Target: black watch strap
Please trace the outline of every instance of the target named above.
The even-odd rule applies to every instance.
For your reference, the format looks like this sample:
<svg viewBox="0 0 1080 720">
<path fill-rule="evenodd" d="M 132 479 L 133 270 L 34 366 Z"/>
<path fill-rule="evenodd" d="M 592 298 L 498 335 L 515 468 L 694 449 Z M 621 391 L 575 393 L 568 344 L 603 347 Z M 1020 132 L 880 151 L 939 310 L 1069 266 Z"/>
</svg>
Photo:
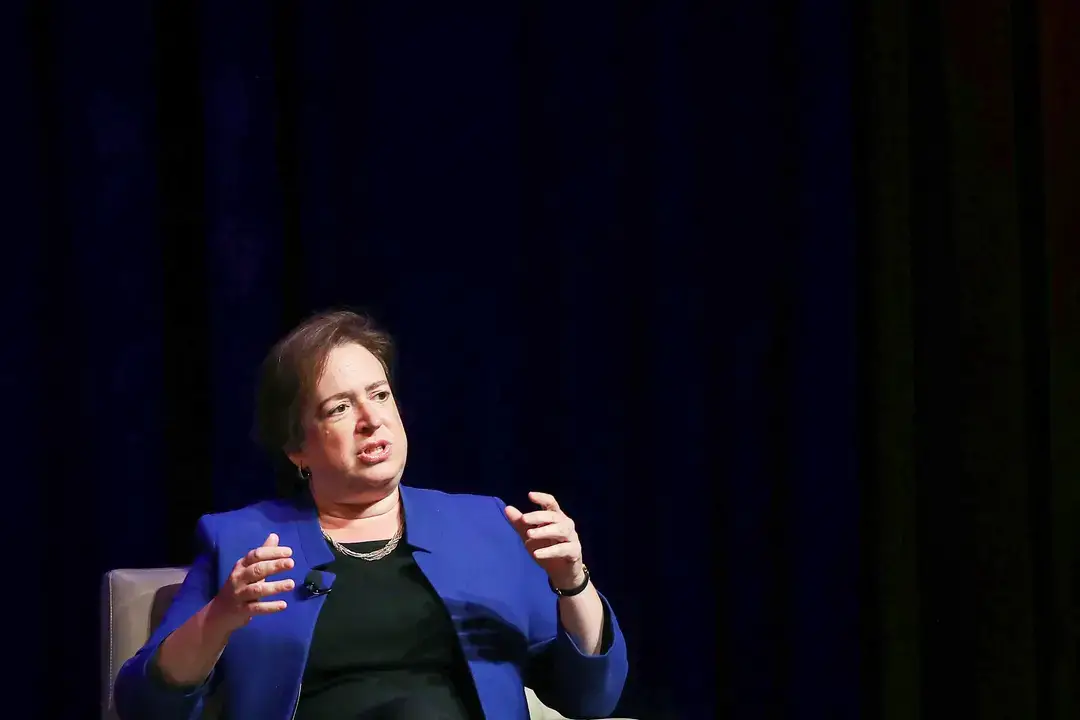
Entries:
<svg viewBox="0 0 1080 720">
<path fill-rule="evenodd" d="M 578 595 L 586 589 L 590 582 L 590 573 L 587 567 L 583 565 L 582 569 L 584 577 L 583 581 L 577 587 L 570 589 L 562 589 L 556 588 L 549 578 L 548 580 L 550 589 L 557 595 L 561 597 L 572 597 Z"/>
</svg>

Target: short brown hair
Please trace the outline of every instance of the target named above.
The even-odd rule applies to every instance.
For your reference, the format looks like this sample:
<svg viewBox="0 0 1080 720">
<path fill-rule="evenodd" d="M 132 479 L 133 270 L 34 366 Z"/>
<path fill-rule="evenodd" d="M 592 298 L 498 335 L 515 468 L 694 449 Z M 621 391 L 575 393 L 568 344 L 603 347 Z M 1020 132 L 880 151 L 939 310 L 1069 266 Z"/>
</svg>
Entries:
<svg viewBox="0 0 1080 720">
<path fill-rule="evenodd" d="M 320 312 L 308 317 L 274 345 L 261 366 L 256 406 L 256 432 L 259 442 L 272 456 L 283 451 L 287 453 L 299 449 L 303 439 L 302 413 L 314 390 L 331 350 L 342 345 L 357 343 L 369 351 L 379 360 L 390 381 L 393 351 L 392 340 L 388 333 L 378 327 L 371 317 L 349 310 L 340 309 Z"/>
</svg>

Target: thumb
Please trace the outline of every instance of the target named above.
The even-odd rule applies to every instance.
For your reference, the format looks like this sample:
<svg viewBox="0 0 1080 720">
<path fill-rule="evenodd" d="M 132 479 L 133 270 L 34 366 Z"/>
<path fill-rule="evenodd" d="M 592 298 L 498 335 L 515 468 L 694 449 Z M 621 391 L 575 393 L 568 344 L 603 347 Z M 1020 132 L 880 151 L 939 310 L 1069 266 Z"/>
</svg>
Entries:
<svg viewBox="0 0 1080 720">
<path fill-rule="evenodd" d="M 267 538 L 264 542 L 262 546 L 265 547 L 275 547 L 279 545 L 279 536 L 275 533 L 270 533 Z"/>
</svg>

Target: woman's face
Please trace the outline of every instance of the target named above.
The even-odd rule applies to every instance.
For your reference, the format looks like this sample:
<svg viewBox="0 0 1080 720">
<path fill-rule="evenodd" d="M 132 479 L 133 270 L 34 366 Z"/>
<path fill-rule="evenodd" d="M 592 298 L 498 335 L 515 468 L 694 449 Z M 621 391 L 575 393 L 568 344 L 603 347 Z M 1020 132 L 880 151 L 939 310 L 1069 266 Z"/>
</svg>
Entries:
<svg viewBox="0 0 1080 720">
<path fill-rule="evenodd" d="M 407 453 L 407 440 L 398 409 L 384 369 L 378 359 L 362 345 L 351 343 L 334 348 L 328 355 L 325 367 L 303 416 L 304 438 L 302 449 L 289 455 L 293 462 L 311 469 L 313 484 L 320 495 L 342 502 L 373 502 L 384 497 L 396 487 L 404 471 Z"/>
</svg>

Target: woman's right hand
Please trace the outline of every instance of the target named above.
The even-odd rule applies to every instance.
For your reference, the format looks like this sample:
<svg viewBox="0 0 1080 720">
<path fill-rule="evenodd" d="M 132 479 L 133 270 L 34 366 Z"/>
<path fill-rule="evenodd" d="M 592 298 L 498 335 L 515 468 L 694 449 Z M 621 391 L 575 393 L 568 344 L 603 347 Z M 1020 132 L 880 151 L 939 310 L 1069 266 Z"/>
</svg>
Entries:
<svg viewBox="0 0 1080 720">
<path fill-rule="evenodd" d="M 292 568 L 294 563 L 291 557 L 292 551 L 290 547 L 278 545 L 279 539 L 275 533 L 271 533 L 262 546 L 253 549 L 236 562 L 227 580 L 211 603 L 212 613 L 230 630 L 237 629 L 247 624 L 254 616 L 275 613 L 286 609 L 287 603 L 283 600 L 266 600 L 271 596 L 292 590 L 294 586 L 294 580 L 269 581 L 268 577 Z"/>
</svg>

